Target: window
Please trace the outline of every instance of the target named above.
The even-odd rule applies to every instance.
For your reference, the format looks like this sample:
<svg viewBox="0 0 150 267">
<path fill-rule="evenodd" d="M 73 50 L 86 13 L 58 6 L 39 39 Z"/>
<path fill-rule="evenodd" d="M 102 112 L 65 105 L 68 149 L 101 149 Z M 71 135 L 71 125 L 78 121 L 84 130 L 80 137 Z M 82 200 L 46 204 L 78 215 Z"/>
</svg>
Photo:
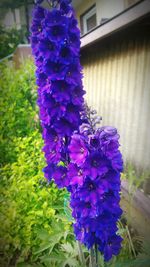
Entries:
<svg viewBox="0 0 150 267">
<path fill-rule="evenodd" d="M 91 30 L 95 27 L 97 26 L 96 10 L 96 6 L 95 5 L 93 6 L 86 12 L 80 17 L 81 29 L 82 34 L 85 34 Z"/>
</svg>

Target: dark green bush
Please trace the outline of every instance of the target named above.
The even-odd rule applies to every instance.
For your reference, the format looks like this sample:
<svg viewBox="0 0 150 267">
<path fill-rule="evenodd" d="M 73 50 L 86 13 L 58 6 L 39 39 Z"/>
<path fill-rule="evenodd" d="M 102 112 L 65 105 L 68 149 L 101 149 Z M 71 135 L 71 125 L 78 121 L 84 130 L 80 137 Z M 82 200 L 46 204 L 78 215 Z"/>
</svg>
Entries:
<svg viewBox="0 0 150 267">
<path fill-rule="evenodd" d="M 9 55 L 14 52 L 15 48 L 21 43 L 24 43 L 25 30 L 23 29 L 18 30 L 14 28 L 10 29 L 7 29 L 3 28 L 0 24 L 0 59 L 5 57 Z"/>
</svg>

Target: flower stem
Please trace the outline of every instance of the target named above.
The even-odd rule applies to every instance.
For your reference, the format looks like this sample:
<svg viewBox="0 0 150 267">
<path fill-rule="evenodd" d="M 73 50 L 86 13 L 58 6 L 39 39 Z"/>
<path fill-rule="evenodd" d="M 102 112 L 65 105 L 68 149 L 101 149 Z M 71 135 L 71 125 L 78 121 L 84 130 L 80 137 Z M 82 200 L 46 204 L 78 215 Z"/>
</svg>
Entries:
<svg viewBox="0 0 150 267">
<path fill-rule="evenodd" d="M 91 248 L 90 253 L 90 264 L 91 266 L 89 267 L 96 267 L 96 263 L 95 259 L 94 250 L 95 249 Z"/>
<path fill-rule="evenodd" d="M 80 242 L 77 242 L 78 246 L 79 256 L 81 264 L 86 267 L 86 263 L 83 252 L 82 253 L 82 248 Z"/>
<path fill-rule="evenodd" d="M 98 253 L 97 244 L 95 244 L 95 257 L 96 263 L 96 267 L 98 267 Z"/>
</svg>

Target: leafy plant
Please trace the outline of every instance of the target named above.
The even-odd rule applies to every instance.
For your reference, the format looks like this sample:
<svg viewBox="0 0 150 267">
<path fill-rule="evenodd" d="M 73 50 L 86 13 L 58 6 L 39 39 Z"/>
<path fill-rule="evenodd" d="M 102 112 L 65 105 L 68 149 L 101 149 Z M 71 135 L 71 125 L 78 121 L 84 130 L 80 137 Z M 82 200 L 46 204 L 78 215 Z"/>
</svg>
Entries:
<svg viewBox="0 0 150 267">
<path fill-rule="evenodd" d="M 1 46 L 0 53 L 0 59 L 1 59 L 13 53 L 18 44 L 23 43 L 25 42 L 24 38 L 25 34 L 25 29 L 23 28 L 19 30 L 15 28 L 7 29 L 3 28 L 5 27 L 0 26 L 0 48 Z"/>
<path fill-rule="evenodd" d="M 64 218 L 58 219 L 58 215 L 63 214 L 63 201 L 65 192 L 62 190 L 58 190 L 52 182 L 51 185 L 46 184 L 43 175 L 42 169 L 44 165 L 44 159 L 42 155 L 40 149 L 42 145 L 41 135 L 37 130 L 29 136 L 21 138 L 21 137 L 15 139 L 15 147 L 17 155 L 17 161 L 11 164 L 8 164 L 1 168 L 1 186 L 0 190 L 1 196 L 1 206 L 0 211 L 1 231 L 0 235 L 1 239 L 1 253 L 9 264 L 13 259 L 13 254 L 17 258 L 16 254 L 24 260 L 28 259 L 33 252 L 37 250 L 41 242 L 38 235 L 41 230 L 51 234 L 51 246 L 52 244 L 52 239 L 58 242 L 60 241 L 53 236 L 53 228 L 58 226 L 57 221 L 61 219 L 62 226 L 60 232 L 64 232 L 64 227 L 69 227 L 69 223 Z"/>
<path fill-rule="evenodd" d="M 135 193 L 137 189 L 142 188 L 143 183 L 148 179 L 149 175 L 149 173 L 145 171 L 140 173 L 140 174 L 137 173 L 134 167 L 131 163 L 128 163 L 126 166 L 125 171 L 122 175 L 122 179 L 124 179 L 128 181 L 128 191 L 131 196 Z"/>
<path fill-rule="evenodd" d="M 36 102 L 36 89 L 34 75 L 34 68 L 32 62 L 28 62 L 23 65 L 21 69 L 17 70 L 12 66 L 0 64 L 0 104 L 1 108 L 0 117 L 1 124 L 0 125 L 0 160 L 1 164 L 9 163 L 15 161 L 15 148 L 14 150 L 15 143 L 14 138 L 19 137 L 23 137 L 31 133 L 35 129 L 39 128 L 39 124 L 38 120 Z"/>
</svg>

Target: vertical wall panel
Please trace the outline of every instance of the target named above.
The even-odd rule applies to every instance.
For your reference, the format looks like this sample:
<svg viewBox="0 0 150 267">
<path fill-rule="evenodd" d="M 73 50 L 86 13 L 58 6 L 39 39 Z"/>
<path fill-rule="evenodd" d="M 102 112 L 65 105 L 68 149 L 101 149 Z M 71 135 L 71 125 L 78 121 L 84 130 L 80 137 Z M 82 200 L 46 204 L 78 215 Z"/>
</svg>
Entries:
<svg viewBox="0 0 150 267">
<path fill-rule="evenodd" d="M 118 128 L 121 138 L 121 147 L 125 161 L 130 161 L 140 168 L 148 169 L 150 170 L 150 117 L 150 40 L 146 39 L 140 40 L 129 41 L 111 44 L 107 47 L 98 47 L 89 53 L 85 54 L 82 58 L 82 62 L 84 67 L 84 84 L 87 91 L 86 99 L 89 105 L 97 109 L 99 114 L 103 117 L 102 125 L 111 125 Z"/>
</svg>

